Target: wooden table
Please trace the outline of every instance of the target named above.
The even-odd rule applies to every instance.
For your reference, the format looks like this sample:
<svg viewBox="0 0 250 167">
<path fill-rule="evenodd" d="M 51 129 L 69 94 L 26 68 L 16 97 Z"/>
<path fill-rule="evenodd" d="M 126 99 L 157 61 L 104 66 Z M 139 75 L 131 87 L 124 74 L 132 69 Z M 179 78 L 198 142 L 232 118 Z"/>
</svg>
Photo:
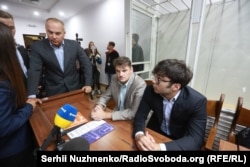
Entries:
<svg viewBox="0 0 250 167">
<path fill-rule="evenodd" d="M 237 151 L 237 145 L 228 141 L 226 141 L 222 139 L 220 139 L 219 146 L 219 151 Z M 247 147 L 240 146 L 239 149 L 241 151 L 250 151 L 250 149 L 246 148 Z"/>
<path fill-rule="evenodd" d="M 68 103 L 76 107 L 83 115 L 88 121 L 91 121 L 90 115 L 91 111 L 95 104 L 93 100 L 91 100 L 89 95 L 84 93 L 82 90 L 78 90 L 74 91 L 61 94 L 42 99 L 44 104 L 37 106 L 30 119 L 30 121 L 37 143 L 40 147 L 48 136 L 51 130 L 54 126 L 54 118 L 59 108 L 63 106 L 64 104 Z M 119 121 L 105 120 L 114 126 L 114 130 L 104 136 L 90 145 L 90 150 L 137 150 L 132 135 L 132 121 Z M 170 141 L 170 139 L 164 136 L 149 129 L 147 129 L 151 135 L 155 138 L 156 142 Z M 47 150 L 55 150 L 55 142 L 53 141 L 48 145 Z M 68 139 L 68 137 L 64 135 L 64 139 Z"/>
</svg>

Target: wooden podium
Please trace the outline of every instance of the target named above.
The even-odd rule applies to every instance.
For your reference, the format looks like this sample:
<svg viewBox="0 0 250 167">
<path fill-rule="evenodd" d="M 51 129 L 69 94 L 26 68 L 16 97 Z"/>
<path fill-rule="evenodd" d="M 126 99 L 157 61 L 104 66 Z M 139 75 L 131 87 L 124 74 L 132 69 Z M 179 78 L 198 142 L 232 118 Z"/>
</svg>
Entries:
<svg viewBox="0 0 250 167">
<path fill-rule="evenodd" d="M 77 90 L 75 91 L 69 92 L 57 95 L 42 99 L 43 104 L 37 106 L 30 119 L 30 123 L 32 127 L 38 145 L 40 148 L 44 141 L 48 136 L 50 132 L 54 126 L 54 118 L 60 107 L 67 103 L 72 105 L 77 108 L 80 113 L 89 121 L 91 121 L 90 115 L 93 108 L 95 104 L 93 100 L 91 100 L 90 95 L 85 93 L 81 90 Z M 90 150 L 133 150 L 137 150 L 132 135 L 132 121 L 126 120 L 128 121 L 119 121 L 105 120 L 109 123 L 114 127 L 114 130 L 104 136 L 90 145 Z M 172 140 L 168 138 L 149 129 L 147 129 L 151 135 L 155 138 L 156 142 L 164 142 Z M 48 146 L 46 150 L 55 150 L 56 146 L 55 141 L 51 141 Z M 64 135 L 63 138 L 68 139 L 67 135 Z"/>
</svg>

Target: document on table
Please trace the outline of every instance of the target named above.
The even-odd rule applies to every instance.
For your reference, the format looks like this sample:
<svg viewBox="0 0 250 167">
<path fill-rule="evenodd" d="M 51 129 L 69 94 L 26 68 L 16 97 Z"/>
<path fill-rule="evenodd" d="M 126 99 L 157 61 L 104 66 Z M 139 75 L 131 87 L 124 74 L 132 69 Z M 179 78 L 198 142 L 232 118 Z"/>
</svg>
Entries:
<svg viewBox="0 0 250 167">
<path fill-rule="evenodd" d="M 114 127 L 110 124 L 103 120 L 99 121 L 91 121 L 83 125 L 68 133 L 67 134 L 71 139 L 82 136 L 84 138 L 90 142 L 88 143 L 92 143 L 100 138 L 114 129 Z"/>
</svg>

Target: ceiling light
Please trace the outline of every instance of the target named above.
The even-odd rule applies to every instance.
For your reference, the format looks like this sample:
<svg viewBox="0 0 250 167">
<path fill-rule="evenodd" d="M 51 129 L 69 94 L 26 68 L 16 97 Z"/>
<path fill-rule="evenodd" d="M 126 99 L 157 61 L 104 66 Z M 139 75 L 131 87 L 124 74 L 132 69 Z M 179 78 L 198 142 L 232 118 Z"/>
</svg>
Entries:
<svg viewBox="0 0 250 167">
<path fill-rule="evenodd" d="M 1 8 L 1 9 L 6 10 L 8 10 L 8 7 L 6 5 L 2 5 Z"/>
<path fill-rule="evenodd" d="M 35 11 L 34 10 L 34 15 L 39 16 L 40 15 L 39 12 Z"/>
<path fill-rule="evenodd" d="M 64 12 L 59 12 L 60 17 L 61 16 L 64 16 Z"/>
</svg>

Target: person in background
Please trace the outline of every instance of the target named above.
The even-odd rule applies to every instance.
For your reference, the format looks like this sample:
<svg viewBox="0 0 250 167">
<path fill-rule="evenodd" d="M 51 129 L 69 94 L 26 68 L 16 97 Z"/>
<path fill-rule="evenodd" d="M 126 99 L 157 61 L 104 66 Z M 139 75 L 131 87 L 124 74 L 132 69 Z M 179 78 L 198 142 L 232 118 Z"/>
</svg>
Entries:
<svg viewBox="0 0 250 167">
<path fill-rule="evenodd" d="M 23 81 L 23 77 L 21 67 L 16 54 L 15 42 L 9 27 L 2 23 L 0 23 L 0 98 L 0 164 L 1 167 L 31 167 L 35 165 L 33 153 L 34 149 L 32 132 L 29 126 L 28 122 L 31 115 L 37 103 L 42 103 L 40 99 L 27 99 L 27 92 Z"/>
<path fill-rule="evenodd" d="M 112 119 L 113 121 L 120 120 L 130 120 L 134 119 L 135 113 L 136 112 L 144 91 L 146 84 L 144 80 L 133 72 L 133 68 L 131 62 L 129 58 L 124 56 L 122 56 L 115 59 L 114 63 L 116 74 L 112 78 L 110 86 L 102 95 L 97 102 L 96 105 L 92 111 L 91 114 L 92 119 L 97 120 L 108 119 Z M 108 103 L 110 99 L 114 100 L 116 105 L 112 111 L 106 107 L 107 102 Z"/>
<path fill-rule="evenodd" d="M 24 81 L 26 88 L 27 86 L 27 71 L 29 68 L 29 57 L 28 53 L 24 47 L 25 46 L 23 46 L 19 44 L 15 43 L 16 49 L 16 54 L 18 58 L 18 60 L 20 64 L 22 72 L 22 74 L 24 77 Z M 16 31 L 14 20 L 13 16 L 9 13 L 5 11 L 1 10 L 0 11 L 0 23 L 2 23 L 6 25 L 11 29 L 13 38 L 14 38 Z"/>
<path fill-rule="evenodd" d="M 139 35 L 135 33 L 133 34 L 132 35 L 132 60 L 133 64 L 135 62 L 142 62 L 144 61 L 144 57 L 142 48 L 141 47 L 138 43 L 139 39 Z M 133 65 L 134 72 L 143 71 L 144 69 L 144 64 L 136 64 L 138 65 Z"/>
<path fill-rule="evenodd" d="M 45 25 L 47 36 L 48 38 L 41 40 L 36 42 L 31 45 L 30 60 L 30 67 L 28 71 L 28 93 L 30 98 L 35 97 L 37 91 L 37 87 L 39 83 L 40 75 L 43 65 L 45 69 L 44 71 L 45 79 L 45 88 L 47 96 L 50 96 L 75 90 L 82 88 L 86 94 L 91 92 L 92 78 L 92 68 L 91 63 L 84 50 L 78 43 L 77 41 L 66 39 L 64 39 L 65 34 L 64 23 L 60 20 L 56 18 L 47 18 Z M 76 65 L 77 60 L 79 60 L 80 66 L 85 82 L 85 86 L 81 83 L 78 71 Z"/>
<path fill-rule="evenodd" d="M 134 123 L 134 130 L 133 135 L 134 135 L 136 144 L 139 150 L 165 150 L 169 151 L 176 150 L 200 150 L 204 142 L 207 115 L 206 114 L 206 105 L 207 101 L 206 97 L 187 85 L 192 78 L 193 74 L 183 61 L 174 59 L 168 59 L 160 61 L 154 68 L 153 71 L 154 79 L 151 81 L 154 83 L 146 88 L 140 104 L 135 116 Z M 152 109 L 153 113 L 148 123 L 147 127 L 156 131 L 172 139 L 172 141 L 163 143 L 157 143 L 151 135 L 147 132 L 145 132 L 145 122 L 148 114 Z"/>
<path fill-rule="evenodd" d="M 106 52 L 106 56 L 105 71 L 106 75 L 107 73 L 108 80 L 108 84 L 106 88 L 106 90 L 109 86 L 111 82 L 112 75 L 115 74 L 115 68 L 113 63 L 115 59 L 119 57 L 119 53 L 114 49 L 115 47 L 115 42 L 111 41 L 108 44 L 107 49 L 108 51 Z"/>
<path fill-rule="evenodd" d="M 85 50 L 92 64 L 93 80 L 92 90 L 91 95 L 94 96 L 96 90 L 95 89 L 97 86 L 97 91 L 98 95 L 101 95 L 102 91 L 101 93 L 100 84 L 100 73 L 102 61 L 101 56 L 96 47 L 93 41 L 90 41 L 88 46 L 89 47 L 85 49 Z"/>
</svg>

